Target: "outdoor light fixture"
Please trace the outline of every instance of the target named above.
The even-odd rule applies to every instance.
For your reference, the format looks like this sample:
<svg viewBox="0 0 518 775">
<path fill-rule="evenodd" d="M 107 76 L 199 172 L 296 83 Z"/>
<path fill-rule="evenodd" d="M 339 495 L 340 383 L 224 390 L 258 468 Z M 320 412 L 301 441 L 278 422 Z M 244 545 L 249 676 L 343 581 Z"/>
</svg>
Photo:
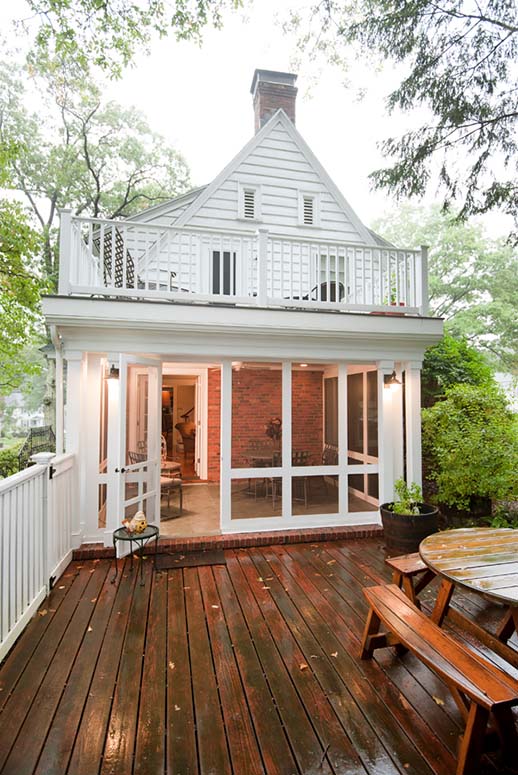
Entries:
<svg viewBox="0 0 518 775">
<path fill-rule="evenodd" d="M 392 389 L 402 384 L 400 380 L 397 379 L 395 370 L 389 375 L 384 375 L 384 387 Z"/>
<path fill-rule="evenodd" d="M 307 368 L 308 366 L 308 364 L 306 363 L 300 363 L 300 367 L 303 368 Z"/>
<path fill-rule="evenodd" d="M 106 375 L 106 379 L 109 380 L 118 380 L 119 378 L 119 368 L 117 367 L 113 364 L 111 364 L 108 374 Z"/>
</svg>

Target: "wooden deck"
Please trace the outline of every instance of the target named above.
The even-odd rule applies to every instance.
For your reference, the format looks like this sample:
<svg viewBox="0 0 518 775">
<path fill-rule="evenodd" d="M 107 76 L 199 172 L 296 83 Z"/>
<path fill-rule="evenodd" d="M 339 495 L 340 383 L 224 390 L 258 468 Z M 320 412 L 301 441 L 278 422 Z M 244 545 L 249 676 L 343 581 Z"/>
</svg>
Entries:
<svg viewBox="0 0 518 775">
<path fill-rule="evenodd" d="M 375 774 L 453 775 L 460 718 L 447 689 L 410 654 L 398 659 L 390 650 L 376 652 L 374 661 L 358 660 L 359 641 L 367 610 L 361 587 L 388 578 L 379 539 L 227 550 L 227 564 L 154 573 L 150 559 L 145 561 L 145 587 L 126 565 L 118 584 L 111 583 L 113 569 L 108 559 L 72 563 L 4 663 L 0 675 L 0 772 L 11 775 L 154 775 L 160 773 L 175 775 L 252 775 L 264 773 L 316 775 Z M 492 612 L 481 597 L 463 596 L 459 602 L 469 614 L 490 617 Z M 505 772 L 487 759 L 484 773 Z"/>
</svg>

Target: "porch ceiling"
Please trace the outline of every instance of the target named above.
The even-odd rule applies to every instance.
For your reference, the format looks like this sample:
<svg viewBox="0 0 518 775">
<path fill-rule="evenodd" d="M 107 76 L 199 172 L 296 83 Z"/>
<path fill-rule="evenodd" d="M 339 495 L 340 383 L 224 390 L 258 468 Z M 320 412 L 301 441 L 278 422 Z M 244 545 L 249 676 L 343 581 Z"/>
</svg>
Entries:
<svg viewBox="0 0 518 775">
<path fill-rule="evenodd" d="M 443 323 L 442 319 L 411 316 L 374 315 L 325 311 L 238 307 L 234 305 L 200 305 L 151 301 L 113 300 L 55 296 L 49 296 L 43 299 L 43 310 L 47 323 L 58 327 L 66 347 L 95 351 L 110 350 L 144 351 L 157 354 L 173 352 L 192 356 L 212 353 L 212 357 L 233 357 L 239 352 L 257 356 L 300 357 L 353 358 L 364 360 L 368 358 L 420 359 L 425 349 L 439 341 L 442 335 Z"/>
</svg>

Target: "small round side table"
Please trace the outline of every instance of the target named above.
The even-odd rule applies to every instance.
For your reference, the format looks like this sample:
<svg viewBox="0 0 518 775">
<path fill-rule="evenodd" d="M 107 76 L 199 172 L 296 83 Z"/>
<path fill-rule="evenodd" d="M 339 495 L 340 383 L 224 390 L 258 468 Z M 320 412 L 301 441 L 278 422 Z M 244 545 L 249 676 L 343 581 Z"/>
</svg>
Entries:
<svg viewBox="0 0 518 775">
<path fill-rule="evenodd" d="M 112 580 L 113 584 L 117 578 L 118 572 L 117 543 L 120 541 L 130 541 L 130 551 L 131 561 L 130 570 L 133 571 L 133 542 L 135 542 L 142 552 L 149 541 L 155 540 L 154 567 L 156 571 L 156 558 L 159 533 L 158 527 L 149 524 L 142 532 L 137 534 L 128 532 L 125 527 L 118 528 L 113 534 L 113 543 L 115 555 L 115 574 Z M 140 559 L 140 585 L 144 586 L 142 556 Z"/>
</svg>

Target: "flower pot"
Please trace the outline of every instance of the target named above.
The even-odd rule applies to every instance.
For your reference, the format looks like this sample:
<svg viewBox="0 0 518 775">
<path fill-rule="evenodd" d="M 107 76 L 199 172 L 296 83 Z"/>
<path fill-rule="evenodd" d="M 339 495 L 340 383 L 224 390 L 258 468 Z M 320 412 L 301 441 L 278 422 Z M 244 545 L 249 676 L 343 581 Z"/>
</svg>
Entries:
<svg viewBox="0 0 518 775">
<path fill-rule="evenodd" d="M 389 508 L 390 502 L 380 505 L 380 511 L 384 532 L 386 548 L 391 552 L 404 554 L 416 552 L 422 540 L 438 530 L 438 508 L 424 503 L 418 504 L 420 513 L 418 515 L 412 514 L 396 514 Z"/>
</svg>

